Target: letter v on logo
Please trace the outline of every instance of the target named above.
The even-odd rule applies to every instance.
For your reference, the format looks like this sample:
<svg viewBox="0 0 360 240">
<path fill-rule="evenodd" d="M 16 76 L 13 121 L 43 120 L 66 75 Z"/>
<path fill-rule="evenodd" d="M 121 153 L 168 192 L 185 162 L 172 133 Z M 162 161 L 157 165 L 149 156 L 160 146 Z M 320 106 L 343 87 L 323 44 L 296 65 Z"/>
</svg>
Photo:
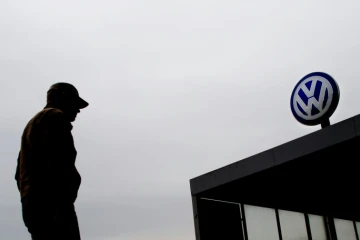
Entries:
<svg viewBox="0 0 360 240">
<path fill-rule="evenodd" d="M 326 106 L 329 99 L 328 100 L 329 95 L 329 91 L 332 95 L 332 91 L 331 87 L 330 90 L 326 84 L 325 84 L 320 80 L 314 80 L 309 82 L 299 89 L 299 91 L 298 95 L 300 99 L 297 100 L 297 102 L 300 106 L 302 110 L 306 113 L 307 116 L 310 116 L 315 115 L 321 112 Z M 310 90 L 309 88 L 310 85 Z"/>
</svg>

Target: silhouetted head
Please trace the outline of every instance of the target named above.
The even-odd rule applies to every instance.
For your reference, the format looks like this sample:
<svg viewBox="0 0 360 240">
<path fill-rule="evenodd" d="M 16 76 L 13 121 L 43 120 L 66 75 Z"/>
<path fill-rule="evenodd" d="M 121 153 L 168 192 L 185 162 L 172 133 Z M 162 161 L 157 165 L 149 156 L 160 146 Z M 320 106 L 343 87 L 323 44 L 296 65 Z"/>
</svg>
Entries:
<svg viewBox="0 0 360 240">
<path fill-rule="evenodd" d="M 51 86 L 47 93 L 47 103 L 46 108 L 49 107 L 57 108 L 63 111 L 67 116 L 71 122 L 75 121 L 76 116 L 80 111 L 82 109 L 88 106 L 89 104 L 79 96 L 77 89 L 72 85 L 68 83 L 60 82 L 62 83 L 57 83 Z"/>
</svg>

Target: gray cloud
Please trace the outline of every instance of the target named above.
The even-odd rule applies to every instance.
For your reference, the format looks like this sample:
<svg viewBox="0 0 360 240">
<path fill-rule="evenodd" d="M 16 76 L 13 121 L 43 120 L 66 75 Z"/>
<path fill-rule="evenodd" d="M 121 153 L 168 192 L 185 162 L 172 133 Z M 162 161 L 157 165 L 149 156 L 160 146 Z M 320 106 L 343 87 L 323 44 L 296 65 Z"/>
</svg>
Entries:
<svg viewBox="0 0 360 240">
<path fill-rule="evenodd" d="M 3 0 L 0 4 L 0 107 L 3 113 L 0 119 L 0 197 L 0 239 L 23 239 L 28 236 L 22 222 L 17 189 L 13 179 L 21 133 L 28 120 L 45 105 L 45 93 L 51 84 L 58 81 L 69 81 L 77 87 L 84 98 L 90 102 L 90 107 L 82 111 L 74 125 L 73 132 L 78 152 L 77 164 L 83 180 L 77 205 L 82 234 L 88 239 L 131 239 L 194 239 L 191 204 L 188 180 L 199 175 L 319 129 L 319 127 L 305 127 L 294 121 L 289 108 L 289 100 L 292 89 L 300 78 L 312 71 L 325 71 L 334 76 L 340 85 L 341 97 L 338 109 L 330 121 L 334 123 L 357 114 L 360 70 L 356 64 L 360 55 L 358 1 L 270 1 L 161 1 L 63 1 L 55 3 L 41 0 L 26 2 Z"/>
</svg>

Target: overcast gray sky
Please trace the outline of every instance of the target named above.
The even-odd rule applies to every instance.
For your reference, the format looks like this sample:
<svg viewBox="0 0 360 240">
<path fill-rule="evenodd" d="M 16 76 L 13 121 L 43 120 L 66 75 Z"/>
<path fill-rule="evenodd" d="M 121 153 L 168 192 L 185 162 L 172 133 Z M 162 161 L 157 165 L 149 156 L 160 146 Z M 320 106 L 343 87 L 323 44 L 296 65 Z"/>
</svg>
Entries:
<svg viewBox="0 0 360 240">
<path fill-rule="evenodd" d="M 81 112 L 74 124 L 73 134 L 78 152 L 77 165 L 83 180 L 76 204 L 83 240 L 176 240 L 195 239 L 190 198 L 189 179 L 317 130 L 320 127 L 306 127 L 299 124 L 292 116 L 289 105 L 291 92 L 297 81 L 312 71 L 326 71 L 338 81 L 341 92 L 339 107 L 330 121 L 334 123 L 359 114 L 360 69 L 358 65 L 360 60 L 360 2 L 348 0 L 256 1 L 240 0 L 120 0 L 65 0 L 59 1 L 37 0 L 28 1 L 0 0 L 0 106 L 2 113 L 0 120 L 0 239 L 13 240 L 30 239 L 22 221 L 20 204 L 14 176 L 21 135 L 26 124 L 45 104 L 46 92 L 51 84 L 61 81 L 73 83 L 91 106 Z"/>
</svg>

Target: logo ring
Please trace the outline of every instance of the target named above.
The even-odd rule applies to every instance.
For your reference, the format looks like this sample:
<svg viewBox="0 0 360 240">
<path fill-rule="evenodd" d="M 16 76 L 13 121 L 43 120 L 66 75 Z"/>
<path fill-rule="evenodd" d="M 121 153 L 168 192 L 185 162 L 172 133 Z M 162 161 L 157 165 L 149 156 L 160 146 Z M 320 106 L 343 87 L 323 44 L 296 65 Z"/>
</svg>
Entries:
<svg viewBox="0 0 360 240">
<path fill-rule="evenodd" d="M 325 73 L 321 72 L 314 72 L 307 75 L 300 80 L 295 87 L 292 93 L 290 103 L 292 112 L 295 118 L 301 123 L 307 125 L 317 125 L 330 118 L 336 109 L 339 101 L 340 93 L 338 85 L 334 79 L 329 75 Z"/>
</svg>

